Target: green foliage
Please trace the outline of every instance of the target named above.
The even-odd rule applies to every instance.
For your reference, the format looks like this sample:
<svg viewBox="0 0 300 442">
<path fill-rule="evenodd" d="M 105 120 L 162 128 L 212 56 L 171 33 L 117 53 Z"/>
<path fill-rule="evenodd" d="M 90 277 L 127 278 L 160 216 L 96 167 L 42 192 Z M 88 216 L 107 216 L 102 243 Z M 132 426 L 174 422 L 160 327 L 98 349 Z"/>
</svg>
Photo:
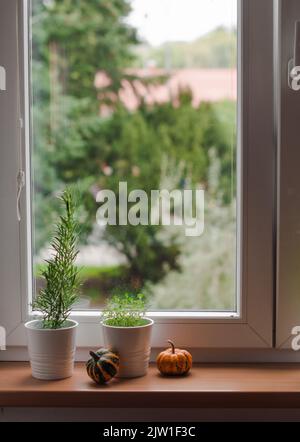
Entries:
<svg viewBox="0 0 300 442">
<path fill-rule="evenodd" d="M 95 189 L 112 189 L 119 200 L 119 181 L 126 181 L 128 185 L 128 192 L 135 189 L 143 189 L 149 194 L 152 189 L 160 189 L 163 158 L 167 157 L 174 167 L 182 165 L 182 171 L 173 188 L 183 188 L 187 178 L 191 180 L 190 187 L 200 185 L 209 192 L 208 172 L 211 160 L 210 152 L 213 147 L 222 166 L 216 190 L 224 202 L 230 202 L 233 188 L 230 181 L 232 164 L 235 153 L 234 127 L 235 115 L 235 104 L 231 102 L 216 104 L 203 103 L 196 109 L 192 106 L 191 98 L 185 91 L 180 94 L 180 106 L 176 107 L 169 103 L 148 108 L 144 106 L 133 114 L 120 106 L 110 118 L 96 121 L 94 125 L 85 128 L 85 142 L 80 146 L 69 142 L 68 138 L 59 135 L 62 150 L 55 158 L 59 179 L 65 182 L 78 182 L 92 176 Z M 139 280 L 136 290 L 140 290 L 146 281 L 156 282 L 162 279 L 170 269 L 179 270 L 178 261 L 180 248 L 175 238 L 169 238 L 167 242 L 161 238 L 162 226 L 131 226 L 108 226 L 105 233 L 105 238 L 122 253 L 126 256 L 135 282 Z M 92 228 L 98 205 L 85 195 L 85 207 L 88 214 L 85 225 Z M 105 175 L 103 168 L 104 164 L 112 169 L 111 175 Z"/>
<path fill-rule="evenodd" d="M 122 273 L 123 268 L 117 265 L 111 266 L 105 266 L 101 267 L 97 266 L 88 266 L 80 267 L 80 276 L 82 280 L 88 279 L 97 278 L 114 277 L 119 277 Z M 43 263 L 34 265 L 34 276 L 38 277 L 43 274 L 47 267 L 47 263 Z"/>
<path fill-rule="evenodd" d="M 158 47 L 152 47 L 146 44 L 140 47 L 138 47 L 136 51 L 139 57 L 135 65 L 143 67 L 144 60 L 155 60 L 157 67 L 165 68 L 166 64 L 166 54 L 168 54 L 168 60 L 171 60 L 171 67 L 175 69 L 182 68 L 235 68 L 237 61 L 237 43 L 236 30 L 229 29 L 220 27 L 192 42 L 167 42 Z"/>
<path fill-rule="evenodd" d="M 128 181 L 128 192 L 135 189 L 143 189 L 149 194 L 152 189 L 159 189 L 162 175 L 162 163 L 165 156 L 174 167 L 182 165 L 182 171 L 173 188 L 184 188 L 187 177 L 191 180 L 190 187 L 201 185 L 210 193 L 208 172 L 211 160 L 210 151 L 214 147 L 221 169 L 216 191 L 224 202 L 229 203 L 235 189 L 230 180 L 235 154 L 235 103 L 227 102 L 215 104 L 203 103 L 196 109 L 192 106 L 190 94 L 183 91 L 180 96 L 180 106 L 176 107 L 169 103 L 148 108 L 144 106 L 133 114 L 120 106 L 109 119 L 89 118 L 87 113 L 74 111 L 72 107 L 68 108 L 70 113 L 66 120 L 70 122 L 69 128 L 77 124 L 78 130 L 73 137 L 71 129 L 67 137 L 64 119 L 55 134 L 55 142 L 61 148 L 51 160 L 60 182 L 67 183 L 78 182 L 83 190 L 84 217 L 82 224 L 84 228 L 82 239 L 92 230 L 98 205 L 95 201 L 95 195 L 90 192 L 91 184 L 94 189 L 112 189 L 119 200 L 119 181 Z M 126 285 L 137 292 L 149 281 L 155 283 L 164 278 L 170 270 L 179 270 L 178 258 L 181 250 L 176 237 L 162 238 L 163 227 L 159 226 L 108 226 L 105 232 L 105 239 L 126 256 L 131 277 Z M 105 164 L 112 168 L 112 175 L 106 175 L 102 169 Z"/>
<path fill-rule="evenodd" d="M 117 99 L 113 114 L 107 118 L 99 117 L 99 106 L 104 95 L 94 87 L 94 78 L 97 71 L 105 71 L 112 81 L 105 90 L 116 100 L 122 78 L 127 77 L 123 70 L 133 63 L 132 47 L 137 43 L 135 32 L 125 21 L 131 7 L 126 0 L 87 0 L 74 2 L 70 0 L 55 0 L 44 2 L 33 0 L 33 136 L 34 146 L 33 153 L 35 196 L 34 206 L 35 224 L 35 245 L 36 253 L 48 243 L 58 207 L 53 196 L 68 184 L 79 183 L 83 197 L 78 208 L 81 228 L 80 241 L 85 242 L 95 223 L 95 217 L 98 206 L 95 201 L 97 191 L 105 188 L 113 190 L 118 197 L 118 184 L 125 179 L 128 183 L 128 192 L 134 189 L 144 189 L 147 193 L 152 189 L 160 189 L 163 159 L 167 158 L 170 164 L 181 168 L 181 174 L 173 185 L 179 188 L 200 186 L 227 204 L 231 201 L 234 190 L 231 179 L 235 155 L 234 127 L 235 123 L 235 103 L 227 102 L 215 104 L 203 103 L 196 110 L 192 105 L 190 91 L 181 91 L 176 107 L 171 103 L 156 105 L 150 108 L 142 104 L 136 112 L 132 113 L 120 106 Z M 180 271 L 179 257 L 182 251 L 177 237 L 164 235 L 164 228 L 160 226 L 108 226 L 103 237 L 127 258 L 126 276 L 117 279 L 124 290 L 131 290 L 137 294 L 148 282 L 157 283 L 165 278 L 170 270 Z M 199 40 L 199 47 L 191 59 L 208 67 L 231 66 L 235 63 L 232 57 L 236 37 L 233 31 L 220 29 Z M 216 186 L 210 186 L 208 172 L 213 159 L 211 153 L 212 149 L 220 165 L 220 173 Z M 107 165 L 113 170 L 111 175 L 106 175 L 103 168 Z M 208 57 L 218 53 L 218 61 L 212 61 Z M 113 281 L 117 280 L 109 276 L 101 279 Z M 182 52 L 188 54 L 187 47 L 183 47 Z"/>
<path fill-rule="evenodd" d="M 50 75 L 56 75 L 63 88 L 63 94 L 79 98 L 90 98 L 94 105 L 98 104 L 94 85 L 95 73 L 100 70 L 105 71 L 112 80 L 109 89 L 115 91 L 119 89 L 123 75 L 122 71 L 134 57 L 130 47 L 138 42 L 135 29 L 126 24 L 125 18 L 129 13 L 131 9 L 129 2 L 125 0 L 86 0 L 82 1 L 60 0 L 53 0 L 47 3 L 40 0 L 33 0 L 34 28 L 34 55 L 50 65 Z"/>
<path fill-rule="evenodd" d="M 78 274 L 80 270 L 75 266 L 75 262 L 78 252 L 76 247 L 78 232 L 78 225 L 75 216 L 75 212 L 74 197 L 70 189 L 66 189 L 60 198 L 64 206 L 64 214 L 60 216 L 60 221 L 57 225 L 55 235 L 51 245 L 54 252 L 53 258 L 47 261 L 47 267 L 41 272 L 46 281 L 46 288 L 42 289 L 33 304 L 33 309 L 43 313 L 43 324 L 44 328 L 56 329 L 62 327 L 66 321 L 70 313 L 73 304 L 77 301 L 79 296 L 78 291 L 80 283 Z"/>
<path fill-rule="evenodd" d="M 57 175 L 57 162 L 52 161 L 58 156 L 66 159 L 69 153 L 65 145 L 59 145 L 60 138 L 68 139 L 70 145 L 76 152 L 84 150 L 90 138 L 90 132 L 98 116 L 100 92 L 94 86 L 95 75 L 97 71 L 104 71 L 112 80 L 105 90 L 116 96 L 121 80 L 124 75 L 124 68 L 128 66 L 133 58 L 131 47 L 137 43 L 135 30 L 128 25 L 125 19 L 130 11 L 130 4 L 125 0 L 84 0 L 80 1 L 60 0 L 43 1 L 39 0 L 32 0 L 32 65 L 33 127 L 33 153 L 35 198 L 33 206 L 35 229 L 34 245 L 37 253 L 47 243 L 51 233 L 51 226 L 58 212 L 58 207 L 52 196 L 64 188 L 65 184 Z M 86 204 L 94 204 L 92 196 L 87 190 L 86 195 Z M 81 234 L 83 239 L 90 233 L 83 228 Z M 82 183 L 83 189 L 88 189 L 92 183 Z M 69 165 L 70 175 L 69 180 L 72 180 L 72 166 L 71 161 Z M 83 216 L 81 224 L 85 225 Z"/>
<path fill-rule="evenodd" d="M 146 325 L 148 322 L 144 317 L 146 312 L 147 306 L 146 299 L 144 295 L 140 294 L 135 295 L 127 294 L 122 295 L 115 295 L 107 301 L 107 305 L 102 314 L 102 322 L 106 324 L 111 326 L 122 327 L 134 327 Z"/>
</svg>

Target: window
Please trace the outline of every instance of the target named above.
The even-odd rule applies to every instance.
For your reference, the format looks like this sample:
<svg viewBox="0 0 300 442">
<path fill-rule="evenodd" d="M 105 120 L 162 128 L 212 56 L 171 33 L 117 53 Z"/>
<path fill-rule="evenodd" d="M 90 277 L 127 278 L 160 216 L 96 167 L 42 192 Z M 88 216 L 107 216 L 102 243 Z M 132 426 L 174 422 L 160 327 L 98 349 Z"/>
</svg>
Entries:
<svg viewBox="0 0 300 442">
<path fill-rule="evenodd" d="M 168 0 L 161 2 L 146 0 L 103 3 L 85 0 L 78 3 L 33 0 L 31 16 L 32 48 L 32 147 L 34 271 L 37 292 L 43 283 L 40 274 L 44 259 L 50 257 L 49 241 L 57 214 L 57 204 L 54 195 L 67 185 L 76 185 L 79 189 L 82 246 L 78 259 L 83 279 L 82 297 L 76 309 L 100 309 L 113 291 L 148 293 L 152 310 L 237 312 L 238 295 L 236 288 L 236 118 L 237 96 L 237 0 L 198 1 Z M 146 203 L 140 200 L 138 209 L 135 200 L 122 210 L 123 223 L 113 217 L 112 224 L 101 226 L 99 197 L 107 189 L 115 193 L 117 207 L 134 192 L 142 191 Z M 134 210 L 142 210 L 135 220 L 130 220 Z M 161 201 L 153 199 L 154 192 L 161 192 Z M 179 201 L 173 200 L 172 195 L 178 196 Z"/>
<path fill-rule="evenodd" d="M 1 177 L 0 203 L 3 210 L 2 248 L 8 251 L 0 275 L 5 282 L 2 289 L 12 294 L 3 296 L 4 310 L 9 313 L 0 319 L 7 328 L 10 345 L 23 345 L 22 323 L 30 313 L 28 302 L 41 282 L 38 276 L 42 257 L 46 255 L 54 210 L 53 196 L 67 183 L 78 183 L 82 194 L 80 213 L 83 228 L 81 262 L 85 283 L 83 296 L 73 315 L 80 320 L 79 346 L 100 345 L 99 311 L 107 295 L 116 287 L 125 290 L 149 290 L 152 296 L 152 314 L 156 322 L 153 340 L 153 347 L 161 347 L 170 335 L 189 347 L 270 349 L 275 344 L 274 337 L 274 183 L 275 178 L 273 61 L 273 2 L 253 0 L 191 0 L 184 2 L 173 0 L 157 2 L 138 0 L 132 2 L 132 13 L 128 12 L 126 2 L 117 2 L 124 7 L 113 9 L 114 2 L 107 2 L 98 15 L 87 2 L 76 3 L 32 0 L 30 9 L 26 1 L 13 1 L 5 8 L 7 21 L 12 22 L 18 10 L 19 36 L 13 27 L 0 29 L 11 36 L 0 44 L 11 45 L 10 58 L 6 61 L 10 85 L 20 85 L 20 91 L 9 88 L 2 100 L 7 100 L 7 114 L 0 124 L 15 126 L 19 113 L 25 122 L 21 128 L 10 132 L 3 153 L 5 168 Z M 153 190 L 204 190 L 204 233 L 194 237 L 185 236 L 185 226 L 99 226 L 96 222 L 96 214 L 101 204 L 94 201 L 100 190 L 108 189 L 120 192 L 119 182 L 128 183 L 128 189 Z M 20 205 L 21 221 L 16 220 L 15 198 L 7 198 L 7 192 L 15 196 L 15 178 L 20 170 L 26 170 L 26 185 L 21 195 Z M 177 207 L 171 200 L 170 218 L 174 221 Z M 168 14 L 170 18 L 162 26 L 160 19 Z M 11 102 L 20 103 L 20 109 L 9 106 Z M 26 42 L 31 29 L 32 42 Z"/>
</svg>

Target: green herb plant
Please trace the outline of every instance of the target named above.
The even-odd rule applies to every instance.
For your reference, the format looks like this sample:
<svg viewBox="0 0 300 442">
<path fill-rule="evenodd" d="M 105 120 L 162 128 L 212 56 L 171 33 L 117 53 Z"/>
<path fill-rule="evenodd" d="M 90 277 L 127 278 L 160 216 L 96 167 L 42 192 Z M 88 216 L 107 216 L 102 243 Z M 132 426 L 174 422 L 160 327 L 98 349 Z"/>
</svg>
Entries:
<svg viewBox="0 0 300 442">
<path fill-rule="evenodd" d="M 76 258 L 78 254 L 77 246 L 78 230 L 78 224 L 75 217 L 74 193 L 68 188 L 66 188 L 60 198 L 65 212 L 60 217 L 59 221 L 56 227 L 55 234 L 50 247 L 54 250 L 53 257 L 46 261 L 47 265 L 42 274 L 46 282 L 46 287 L 40 291 L 36 299 L 33 303 L 33 309 L 43 314 L 43 328 L 52 329 L 57 329 L 64 326 L 74 304 L 78 300 L 80 283 L 79 274 L 79 270 L 75 263 Z"/>
<path fill-rule="evenodd" d="M 146 325 L 149 322 L 144 317 L 146 313 L 147 308 L 147 304 L 145 296 L 141 294 L 136 295 L 126 294 L 121 295 L 115 295 L 110 298 L 107 302 L 106 307 L 103 311 L 102 316 L 102 322 L 109 326 L 124 327 L 134 327 Z"/>
</svg>

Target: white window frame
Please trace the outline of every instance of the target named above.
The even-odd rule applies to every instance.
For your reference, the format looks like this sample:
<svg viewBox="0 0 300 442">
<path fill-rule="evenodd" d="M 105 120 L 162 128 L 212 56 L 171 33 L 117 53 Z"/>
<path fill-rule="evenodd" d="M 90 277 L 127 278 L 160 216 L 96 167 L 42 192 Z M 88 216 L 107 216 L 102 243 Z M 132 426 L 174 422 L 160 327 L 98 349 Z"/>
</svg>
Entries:
<svg viewBox="0 0 300 442">
<path fill-rule="evenodd" d="M 275 178 L 276 173 L 275 157 L 273 59 L 273 19 L 274 9 L 273 0 L 239 0 L 239 74 L 238 163 L 240 167 L 238 203 L 241 222 L 238 231 L 238 272 L 240 276 L 237 286 L 241 294 L 236 313 L 201 313 L 149 312 L 155 321 L 152 343 L 153 349 L 164 347 L 167 339 L 171 337 L 180 345 L 196 349 L 208 349 L 225 351 L 224 359 L 229 359 L 233 349 L 246 351 L 272 351 L 275 346 L 275 262 L 274 258 L 276 247 L 274 224 Z M 27 301 L 32 293 L 30 265 L 31 261 L 31 226 L 30 221 L 31 205 L 29 95 L 28 54 L 29 43 L 22 37 L 28 34 L 26 20 L 22 19 L 28 6 L 27 0 L 0 0 L 0 61 L 7 69 L 8 85 L 6 93 L 0 92 L 0 140 L 1 144 L 0 173 L 0 210 L 1 218 L 0 241 L 0 324 L 7 329 L 8 345 L 11 351 L 0 353 L 0 359 L 17 359 L 26 345 L 24 322 L 29 319 Z M 101 328 L 99 324 L 100 312 L 83 312 L 72 313 L 72 318 L 79 321 L 78 348 L 101 346 Z M 21 223 L 16 219 L 16 179 L 20 166 L 26 170 L 26 184 L 21 197 Z M 19 129 L 18 100 L 18 89 L 21 97 L 20 112 L 24 125 Z M 19 135 L 21 142 L 21 155 L 19 154 L 18 141 Z M 19 347 L 19 353 L 13 353 L 13 347 Z M 15 26 L 1 26 L 8 21 Z"/>
</svg>

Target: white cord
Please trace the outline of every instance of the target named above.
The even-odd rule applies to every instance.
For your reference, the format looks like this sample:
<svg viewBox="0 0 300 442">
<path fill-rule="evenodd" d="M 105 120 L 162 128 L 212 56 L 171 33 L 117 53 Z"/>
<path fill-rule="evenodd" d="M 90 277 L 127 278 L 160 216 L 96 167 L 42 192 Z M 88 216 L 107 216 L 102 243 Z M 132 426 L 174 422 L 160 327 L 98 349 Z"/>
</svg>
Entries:
<svg viewBox="0 0 300 442">
<path fill-rule="evenodd" d="M 20 169 L 18 174 L 17 177 L 17 218 L 20 223 L 21 219 L 21 217 L 20 200 L 23 187 L 24 189 L 25 183 L 25 173 L 24 171 Z"/>
<path fill-rule="evenodd" d="M 25 172 L 23 169 L 23 163 L 22 140 L 22 131 L 24 126 L 22 117 L 21 116 L 21 95 L 20 90 L 21 92 L 20 81 L 20 58 L 19 60 L 20 54 L 19 40 L 18 23 L 18 11 L 16 17 L 17 22 L 16 26 L 17 34 L 16 36 L 17 40 L 17 108 L 19 124 L 18 131 L 18 136 L 19 170 L 17 176 L 17 194 L 16 198 L 17 210 L 17 218 L 20 223 L 21 219 L 21 208 L 20 204 L 22 191 L 25 186 Z"/>
</svg>

